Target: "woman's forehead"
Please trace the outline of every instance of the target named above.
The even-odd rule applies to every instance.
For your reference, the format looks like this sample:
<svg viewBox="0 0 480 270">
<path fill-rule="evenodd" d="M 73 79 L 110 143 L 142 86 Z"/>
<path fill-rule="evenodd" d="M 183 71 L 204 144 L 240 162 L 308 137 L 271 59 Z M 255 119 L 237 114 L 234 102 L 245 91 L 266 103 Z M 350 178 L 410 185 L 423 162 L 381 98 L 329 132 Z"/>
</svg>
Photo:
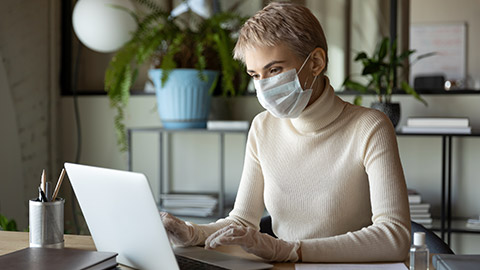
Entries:
<svg viewBox="0 0 480 270">
<path fill-rule="evenodd" d="M 245 52 L 245 62 L 247 70 L 251 70 L 260 71 L 264 67 L 273 61 L 279 61 L 286 62 L 290 63 L 299 61 L 298 57 L 294 53 L 293 51 L 283 44 L 281 44 L 274 46 L 259 46 L 253 47 Z"/>
</svg>

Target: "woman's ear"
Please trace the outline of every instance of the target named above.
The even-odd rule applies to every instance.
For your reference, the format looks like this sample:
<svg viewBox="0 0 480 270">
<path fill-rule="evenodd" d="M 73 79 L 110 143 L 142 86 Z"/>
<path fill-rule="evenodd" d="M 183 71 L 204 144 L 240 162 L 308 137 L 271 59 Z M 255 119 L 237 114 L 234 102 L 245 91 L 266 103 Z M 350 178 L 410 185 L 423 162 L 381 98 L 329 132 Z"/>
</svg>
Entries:
<svg viewBox="0 0 480 270">
<path fill-rule="evenodd" d="M 326 62 L 326 56 L 325 52 L 322 48 L 316 47 L 312 52 L 312 57 L 311 55 L 312 63 L 312 67 L 313 75 L 316 76 L 320 75 L 325 68 Z"/>
</svg>

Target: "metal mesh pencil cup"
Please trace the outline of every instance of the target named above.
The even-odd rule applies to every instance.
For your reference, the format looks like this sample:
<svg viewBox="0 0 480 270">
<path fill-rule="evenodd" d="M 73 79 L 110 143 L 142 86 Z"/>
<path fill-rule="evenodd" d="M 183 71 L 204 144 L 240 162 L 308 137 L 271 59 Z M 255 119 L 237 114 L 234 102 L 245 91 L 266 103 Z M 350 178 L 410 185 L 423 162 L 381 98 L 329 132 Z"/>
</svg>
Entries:
<svg viewBox="0 0 480 270">
<path fill-rule="evenodd" d="M 60 248 L 64 248 L 64 205 L 65 199 L 57 197 L 54 202 L 41 202 L 36 199 L 29 200 L 29 231 L 30 247 Z"/>
</svg>

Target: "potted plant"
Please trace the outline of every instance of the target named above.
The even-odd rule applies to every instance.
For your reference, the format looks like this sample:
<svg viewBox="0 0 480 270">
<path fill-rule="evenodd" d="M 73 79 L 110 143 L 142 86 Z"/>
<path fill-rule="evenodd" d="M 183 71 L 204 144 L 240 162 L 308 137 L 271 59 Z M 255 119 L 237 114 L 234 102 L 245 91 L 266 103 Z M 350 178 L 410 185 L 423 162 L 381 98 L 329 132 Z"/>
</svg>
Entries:
<svg viewBox="0 0 480 270">
<path fill-rule="evenodd" d="M 400 89 L 395 86 L 395 70 L 398 69 L 404 71 L 406 66 L 402 63 L 407 60 L 416 50 L 409 50 L 396 54 L 396 41 L 391 43 L 389 38 L 384 38 L 377 46 L 375 51 L 372 56 L 368 56 L 366 52 L 359 52 L 354 60 L 362 62 L 363 68 L 361 76 L 365 76 L 368 80 L 365 84 L 351 79 L 350 76 L 346 78 L 343 84 L 346 88 L 358 91 L 363 94 L 372 93 L 377 95 L 378 101 L 371 104 L 371 107 L 379 110 L 385 113 L 390 119 L 395 127 L 398 123 L 400 118 L 400 103 L 392 103 L 392 94 L 402 91 L 412 96 L 427 106 L 427 102 L 411 87 L 407 81 L 403 80 L 400 81 Z M 354 99 L 354 104 L 361 105 L 362 101 L 362 97 L 358 95 Z M 433 55 L 433 53 L 427 53 L 417 57 L 415 62 L 423 58 Z M 401 76 L 396 78 L 403 78 Z"/>
<path fill-rule="evenodd" d="M 145 63 L 151 63 L 149 75 L 155 86 L 160 117 L 165 128 L 192 128 L 205 127 L 210 105 L 210 96 L 214 92 L 224 96 L 235 96 L 242 92 L 247 87 L 247 78 L 240 62 L 233 59 L 232 52 L 236 40 L 235 35 L 243 23 L 245 18 L 238 16 L 232 11 L 219 12 L 208 18 L 201 17 L 191 11 L 181 16 L 172 17 L 169 12 L 164 11 L 152 1 L 146 0 L 135 0 L 140 4 L 148 8 L 148 14 L 138 14 L 128 11 L 136 19 L 138 26 L 132 37 L 115 55 L 110 62 L 105 75 L 105 89 L 108 93 L 112 107 L 116 108 L 115 125 L 117 136 L 117 141 L 122 151 L 127 149 L 124 119 L 124 109 L 128 102 L 131 87 L 135 81 L 139 66 Z M 217 88 L 217 81 L 221 82 Z"/>
<path fill-rule="evenodd" d="M 14 221 L 16 220 L 10 219 L 10 220 L 1 214 L 0 215 L 0 232 L 1 230 L 6 231 L 18 231 L 16 222 Z"/>
</svg>

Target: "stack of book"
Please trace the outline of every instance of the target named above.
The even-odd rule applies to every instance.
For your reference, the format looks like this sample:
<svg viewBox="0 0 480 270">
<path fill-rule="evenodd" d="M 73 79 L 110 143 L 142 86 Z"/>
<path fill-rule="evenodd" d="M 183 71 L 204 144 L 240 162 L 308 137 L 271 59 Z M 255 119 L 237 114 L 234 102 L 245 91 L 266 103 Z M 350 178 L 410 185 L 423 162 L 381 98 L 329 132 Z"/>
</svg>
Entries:
<svg viewBox="0 0 480 270">
<path fill-rule="evenodd" d="M 411 220 L 422 225 L 427 228 L 431 228 L 433 222 L 430 211 L 430 204 L 422 202 L 421 194 L 414 190 L 408 189 L 408 197 L 410 210 Z"/>
<path fill-rule="evenodd" d="M 466 222 L 466 227 L 470 229 L 479 230 L 480 230 L 480 217 L 477 219 L 468 219 L 467 224 Z"/>
<path fill-rule="evenodd" d="M 401 131 L 404 133 L 420 133 L 443 134 L 469 134 L 473 131 L 469 123 L 469 119 L 465 117 L 410 117 L 407 121 L 407 125 L 402 127 Z"/>
<path fill-rule="evenodd" d="M 210 130 L 248 130 L 250 125 L 249 121 L 230 121 L 224 120 L 226 121 L 216 120 L 210 120 L 208 121 L 207 122 L 207 129 Z"/>
<path fill-rule="evenodd" d="M 210 216 L 214 214 L 217 208 L 218 200 L 215 196 L 211 195 L 195 194 L 163 194 L 160 196 L 161 200 L 161 210 L 170 213 L 174 215 L 182 216 L 201 217 L 205 217 Z"/>
</svg>

